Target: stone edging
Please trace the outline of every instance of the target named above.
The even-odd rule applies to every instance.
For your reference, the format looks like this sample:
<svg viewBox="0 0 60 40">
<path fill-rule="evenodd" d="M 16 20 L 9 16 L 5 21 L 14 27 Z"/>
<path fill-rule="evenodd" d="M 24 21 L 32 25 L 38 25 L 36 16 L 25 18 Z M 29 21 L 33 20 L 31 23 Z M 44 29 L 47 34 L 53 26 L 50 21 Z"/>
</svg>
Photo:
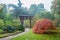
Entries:
<svg viewBox="0 0 60 40">
<path fill-rule="evenodd" d="M 0 38 L 4 38 L 10 36 L 12 36 L 23 32 L 21 30 L 20 32 L 9 34 L 11 35 L 8 35 L 1 37 Z"/>
</svg>

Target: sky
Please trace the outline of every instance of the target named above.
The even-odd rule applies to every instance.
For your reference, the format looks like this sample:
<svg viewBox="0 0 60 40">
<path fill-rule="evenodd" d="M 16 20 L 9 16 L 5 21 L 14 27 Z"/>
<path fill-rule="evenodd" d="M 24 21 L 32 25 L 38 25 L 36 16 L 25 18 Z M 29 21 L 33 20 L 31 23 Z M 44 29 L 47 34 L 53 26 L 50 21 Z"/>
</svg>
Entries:
<svg viewBox="0 0 60 40">
<path fill-rule="evenodd" d="M 29 8 L 31 4 L 37 4 L 35 5 L 42 3 L 45 5 L 45 9 L 50 10 L 52 0 L 21 0 L 22 6 L 25 7 Z M 17 5 L 18 1 L 19 0 L 0 0 L 0 3 L 12 4 L 13 4 Z"/>
</svg>

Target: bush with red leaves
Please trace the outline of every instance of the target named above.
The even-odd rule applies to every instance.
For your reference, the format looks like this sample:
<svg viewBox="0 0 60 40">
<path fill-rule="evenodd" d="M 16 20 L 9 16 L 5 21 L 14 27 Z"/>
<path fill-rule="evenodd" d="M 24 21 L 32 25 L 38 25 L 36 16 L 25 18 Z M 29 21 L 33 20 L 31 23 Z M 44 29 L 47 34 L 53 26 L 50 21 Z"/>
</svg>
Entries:
<svg viewBox="0 0 60 40">
<path fill-rule="evenodd" d="M 55 24 L 54 26 L 52 22 L 52 21 L 48 19 L 41 19 L 43 20 L 38 20 L 34 26 L 33 28 L 33 32 L 39 34 L 49 33 L 51 29 L 52 30 L 56 30 Z"/>
</svg>

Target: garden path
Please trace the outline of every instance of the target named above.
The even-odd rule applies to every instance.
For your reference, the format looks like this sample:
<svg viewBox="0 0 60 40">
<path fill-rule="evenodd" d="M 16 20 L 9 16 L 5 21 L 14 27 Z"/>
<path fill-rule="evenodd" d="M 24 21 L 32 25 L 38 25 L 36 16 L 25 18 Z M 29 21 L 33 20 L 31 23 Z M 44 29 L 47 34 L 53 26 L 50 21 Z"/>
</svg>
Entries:
<svg viewBox="0 0 60 40">
<path fill-rule="evenodd" d="M 30 30 L 29 28 L 25 28 L 25 31 L 16 35 L 11 36 L 0 39 L 1 40 L 11 40 L 9 39 L 14 38 L 18 36 L 22 35 L 26 33 Z"/>
</svg>

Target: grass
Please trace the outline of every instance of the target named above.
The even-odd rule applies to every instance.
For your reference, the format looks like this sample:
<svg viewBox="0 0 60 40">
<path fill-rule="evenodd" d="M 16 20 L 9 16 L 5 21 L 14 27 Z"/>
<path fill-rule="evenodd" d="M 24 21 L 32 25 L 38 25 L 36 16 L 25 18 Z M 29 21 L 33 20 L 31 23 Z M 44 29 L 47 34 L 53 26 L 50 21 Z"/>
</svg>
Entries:
<svg viewBox="0 0 60 40">
<path fill-rule="evenodd" d="M 30 31 L 27 33 L 23 35 L 21 35 L 15 38 L 10 39 L 13 40 L 60 40 L 60 29 L 58 33 L 50 34 L 35 34 L 31 31 Z"/>
</svg>

